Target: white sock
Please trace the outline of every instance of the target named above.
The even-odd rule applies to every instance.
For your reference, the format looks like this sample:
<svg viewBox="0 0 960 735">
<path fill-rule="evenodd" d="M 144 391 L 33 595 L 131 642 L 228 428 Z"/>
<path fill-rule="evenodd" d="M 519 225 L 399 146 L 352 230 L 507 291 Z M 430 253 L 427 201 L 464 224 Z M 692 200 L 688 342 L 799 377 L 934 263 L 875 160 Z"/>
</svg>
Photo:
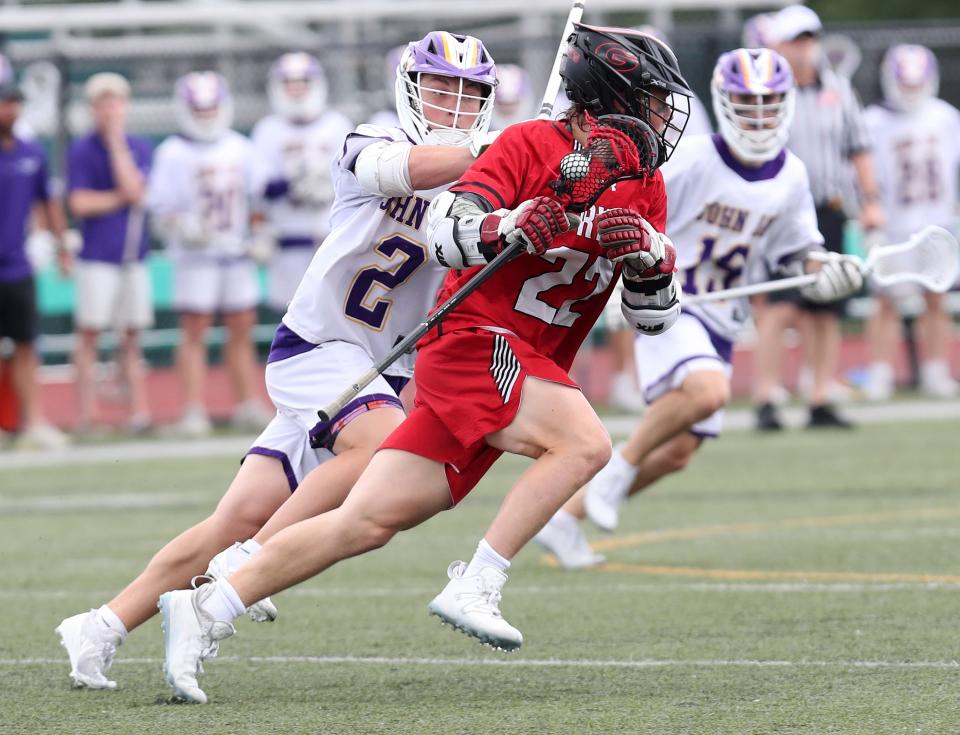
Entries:
<svg viewBox="0 0 960 735">
<path fill-rule="evenodd" d="M 220 579 L 213 583 L 213 589 L 210 595 L 202 604 L 203 609 L 211 615 L 215 621 L 229 622 L 244 614 L 246 608 L 236 591 L 227 579 Z"/>
<path fill-rule="evenodd" d="M 247 553 L 251 558 L 257 554 L 262 549 L 262 545 L 253 539 L 248 539 L 241 544 L 239 548 L 247 552 Z"/>
<path fill-rule="evenodd" d="M 565 527 L 575 526 L 579 524 L 579 519 L 570 513 L 560 508 L 553 517 L 550 522 L 555 522 Z"/>
<path fill-rule="evenodd" d="M 504 573 L 509 569 L 511 562 L 502 556 L 488 544 L 487 540 L 483 539 L 479 542 L 476 552 L 469 564 L 464 576 L 471 576 L 479 573 L 482 568 L 487 567 L 493 567 Z"/>
<path fill-rule="evenodd" d="M 127 636 L 128 632 L 122 620 L 104 603 L 97 611 L 98 620 L 106 627 L 120 634 L 122 642 Z"/>
</svg>

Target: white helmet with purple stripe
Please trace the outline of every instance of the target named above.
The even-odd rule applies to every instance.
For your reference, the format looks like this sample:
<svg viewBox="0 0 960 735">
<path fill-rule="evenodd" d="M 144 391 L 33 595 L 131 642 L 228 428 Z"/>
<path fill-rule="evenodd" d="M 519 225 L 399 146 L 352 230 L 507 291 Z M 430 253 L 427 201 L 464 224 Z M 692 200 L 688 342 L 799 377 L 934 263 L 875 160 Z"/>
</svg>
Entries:
<svg viewBox="0 0 960 735">
<path fill-rule="evenodd" d="M 920 45 L 902 44 L 891 47 L 884 56 L 881 68 L 881 83 L 885 100 L 891 107 L 906 112 L 917 110 L 928 99 L 936 96 L 939 88 L 939 76 L 937 60 L 931 49 Z"/>
<path fill-rule="evenodd" d="M 327 81 L 322 66 L 317 58 L 305 52 L 295 52 L 282 55 L 272 66 L 269 75 L 268 94 L 272 109 L 277 114 L 293 122 L 303 123 L 312 121 L 319 117 L 322 112 L 327 99 L 328 91 Z"/>
<path fill-rule="evenodd" d="M 480 40 L 473 37 L 434 30 L 421 40 L 409 43 L 402 55 L 396 73 L 396 105 L 402 128 L 415 142 L 450 145 L 467 145 L 474 132 L 486 132 L 490 123 L 497 81 L 494 61 Z M 459 83 L 454 90 L 440 92 L 445 97 L 450 96 L 449 103 L 442 106 L 423 101 L 422 75 L 438 75 L 457 79 Z M 452 111 L 453 117 L 448 125 L 429 121 L 425 113 L 428 107 L 445 114 Z M 479 101 L 479 112 L 463 112 L 464 103 L 469 100 Z M 480 95 L 467 93 L 463 87 L 472 82 L 481 86 Z M 471 121 L 470 125 L 462 126 L 464 116 Z"/>
<path fill-rule="evenodd" d="M 178 80 L 175 89 L 175 109 L 177 121 L 182 133 L 192 139 L 204 142 L 215 142 L 229 129 L 233 119 L 233 102 L 228 83 L 222 75 L 212 71 L 190 72 Z"/>
<path fill-rule="evenodd" d="M 712 101 L 721 136 L 736 155 L 747 163 L 763 163 L 776 157 L 786 146 L 795 105 L 795 86 L 789 64 L 781 55 L 769 49 L 745 49 L 741 48 L 721 55 L 714 69 L 711 85 Z"/>
</svg>

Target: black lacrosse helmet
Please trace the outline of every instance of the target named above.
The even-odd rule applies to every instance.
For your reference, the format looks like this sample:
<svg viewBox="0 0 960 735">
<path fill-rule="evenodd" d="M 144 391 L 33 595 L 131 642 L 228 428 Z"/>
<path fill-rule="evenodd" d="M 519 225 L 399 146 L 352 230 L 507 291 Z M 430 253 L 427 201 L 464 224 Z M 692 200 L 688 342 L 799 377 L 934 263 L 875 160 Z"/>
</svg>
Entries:
<svg viewBox="0 0 960 735">
<path fill-rule="evenodd" d="M 682 75 L 675 55 L 667 45 L 652 36 L 632 29 L 603 27 L 575 24 L 560 70 L 567 96 L 574 105 L 596 116 L 615 114 L 635 117 L 649 124 L 660 138 L 658 166 L 669 159 L 686 125 L 689 114 L 692 91 Z"/>
</svg>

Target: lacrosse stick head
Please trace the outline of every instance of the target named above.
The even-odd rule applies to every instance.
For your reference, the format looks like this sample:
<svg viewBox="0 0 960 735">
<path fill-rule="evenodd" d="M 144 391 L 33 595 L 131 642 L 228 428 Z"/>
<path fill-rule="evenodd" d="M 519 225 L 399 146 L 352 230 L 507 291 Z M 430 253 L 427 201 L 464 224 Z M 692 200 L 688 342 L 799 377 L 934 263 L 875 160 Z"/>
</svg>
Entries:
<svg viewBox="0 0 960 735">
<path fill-rule="evenodd" d="M 931 225 L 918 232 L 906 243 L 876 247 L 871 250 L 867 262 L 867 267 L 878 285 L 886 287 L 901 283 L 916 283 L 933 292 L 940 293 L 946 292 L 955 284 L 960 273 L 960 245 L 954 235 L 944 228 Z"/>
<path fill-rule="evenodd" d="M 561 160 L 559 170 L 560 177 L 550 184 L 566 210 L 573 212 L 583 212 L 591 207 L 605 190 L 618 181 L 648 177 L 656 170 L 660 155 L 658 136 L 650 126 L 640 119 L 624 115 L 605 115 L 597 118 L 586 115 L 590 126 L 587 147 L 568 154 Z"/>
</svg>

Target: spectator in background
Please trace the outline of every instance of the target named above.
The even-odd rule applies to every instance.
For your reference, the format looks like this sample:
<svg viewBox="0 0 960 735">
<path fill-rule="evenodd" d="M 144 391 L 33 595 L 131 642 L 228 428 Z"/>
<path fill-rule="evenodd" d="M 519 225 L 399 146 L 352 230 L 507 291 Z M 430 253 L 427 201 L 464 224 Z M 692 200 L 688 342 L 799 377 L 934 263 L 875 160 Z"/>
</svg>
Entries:
<svg viewBox="0 0 960 735">
<path fill-rule="evenodd" d="M 871 106 L 865 113 L 865 120 L 875 143 L 874 149 L 882 204 L 891 215 L 881 235 L 887 243 L 903 242 L 926 225 L 933 224 L 951 229 L 956 225 L 960 166 L 960 111 L 937 97 L 939 77 L 936 57 L 930 49 L 915 45 L 897 45 L 888 50 L 881 67 L 881 81 L 884 94 L 883 104 Z M 945 303 L 945 295 L 925 291 L 918 285 L 903 284 L 877 292 L 876 308 L 868 324 L 872 362 L 865 391 L 868 398 L 881 401 L 892 396 L 895 386 L 893 362 L 900 332 L 900 319 L 897 302 L 912 296 L 923 296 L 926 308 L 917 323 L 921 344 L 920 388 L 930 397 L 947 398 L 957 395 L 958 385 L 951 375 L 948 359 L 952 322 Z"/>
<path fill-rule="evenodd" d="M 77 427 L 81 432 L 94 424 L 96 417 L 95 367 L 100 333 L 113 327 L 121 337 L 120 366 L 129 394 L 128 429 L 135 434 L 147 430 L 151 423 L 145 387 L 145 373 L 138 333 L 153 324 L 151 286 L 145 262 L 148 246 L 143 203 L 153 150 L 148 140 L 125 133 L 130 87 L 125 78 L 115 73 L 100 73 L 89 78 L 83 89 L 92 114 L 94 131 L 73 141 L 68 152 L 68 205 L 73 216 L 82 222 L 82 245 L 75 268 L 77 295 L 75 318 L 78 340 L 74 358 L 78 404 Z"/>
<path fill-rule="evenodd" d="M 14 124 L 13 133 L 20 141 L 29 141 L 34 140 L 36 136 L 34 131 L 25 118 L 20 114 Z M 12 65 L 8 58 L 0 53 L 0 85 L 15 85 L 15 73 Z M 21 104 L 23 101 L 23 96 L 21 90 Z"/>
<path fill-rule="evenodd" d="M 38 224 L 53 229 L 58 242 L 60 269 L 66 273 L 70 267 L 70 254 L 63 245 L 65 219 L 61 206 L 51 197 L 48 186 L 48 169 L 45 155 L 38 144 L 20 139 L 13 131 L 22 108 L 22 96 L 14 81 L 0 82 L 0 217 L 0 339 L 10 339 L 13 343 L 10 367 L 19 416 L 19 435 L 15 443 L 22 448 L 61 448 L 67 444 L 66 437 L 43 419 L 37 375 L 39 363 L 34 343 L 38 335 L 38 315 L 33 274 L 26 252 L 26 241 L 33 213 Z"/>
<path fill-rule="evenodd" d="M 864 230 L 871 231 L 882 225 L 883 219 L 869 148 L 869 139 L 858 100 L 848 81 L 830 70 L 823 64 L 819 39 L 823 30 L 820 20 L 814 11 L 804 6 L 791 5 L 774 15 L 772 26 L 776 49 L 790 62 L 797 85 L 796 113 L 793 120 L 788 146 L 806 165 L 817 210 L 818 224 L 828 250 L 841 253 L 846 216 L 842 196 L 848 161 L 854 166 L 861 200 L 860 219 Z M 841 341 L 839 318 L 846 306 L 843 301 L 820 305 L 804 300 L 794 291 L 771 294 L 757 316 L 757 427 L 763 431 L 783 428 L 772 400 L 780 379 L 784 331 L 800 317 L 805 364 L 812 374 L 808 427 L 851 428 L 851 424 L 837 412 L 830 402 L 830 391 L 838 364 Z"/>
<path fill-rule="evenodd" d="M 533 118 L 537 113 L 534 107 L 535 102 L 532 96 L 529 74 L 522 67 L 512 64 L 497 64 L 497 71 L 498 84 L 496 90 L 495 104 L 491 126 L 492 130 L 502 130 L 512 124 Z"/>
<path fill-rule="evenodd" d="M 267 302 L 279 321 L 309 265 L 317 245 L 329 232 L 329 215 L 334 192 L 331 180 L 331 163 L 354 126 L 345 116 L 334 110 L 327 109 L 327 81 L 318 59 L 306 53 L 288 53 L 279 58 L 270 71 L 268 90 L 273 114 L 260 121 L 253 129 L 252 140 L 264 170 L 259 178 L 264 182 L 264 205 L 267 224 L 260 228 L 252 242 L 260 244 L 265 241 L 280 248 L 271 253 L 270 248 L 262 247 L 251 253 L 255 259 L 268 263 L 268 285 Z"/>
<path fill-rule="evenodd" d="M 230 129 L 233 117 L 233 101 L 225 78 L 211 71 L 189 73 L 177 81 L 174 102 L 181 135 L 168 138 L 157 149 L 148 185 L 148 201 L 155 228 L 170 250 L 173 267 L 173 306 L 179 313 L 182 332 L 176 358 L 185 394 L 185 407 L 178 431 L 189 436 L 206 435 L 212 430 L 203 398 L 207 369 L 206 335 L 217 313 L 221 314 L 228 334 L 223 353 L 237 402 L 232 421 L 237 428 L 261 430 L 272 415 L 258 397 L 259 378 L 252 336 L 260 290 L 256 266 L 247 253 L 250 230 L 250 199 L 259 192 L 255 150 L 248 138 Z"/>
</svg>

